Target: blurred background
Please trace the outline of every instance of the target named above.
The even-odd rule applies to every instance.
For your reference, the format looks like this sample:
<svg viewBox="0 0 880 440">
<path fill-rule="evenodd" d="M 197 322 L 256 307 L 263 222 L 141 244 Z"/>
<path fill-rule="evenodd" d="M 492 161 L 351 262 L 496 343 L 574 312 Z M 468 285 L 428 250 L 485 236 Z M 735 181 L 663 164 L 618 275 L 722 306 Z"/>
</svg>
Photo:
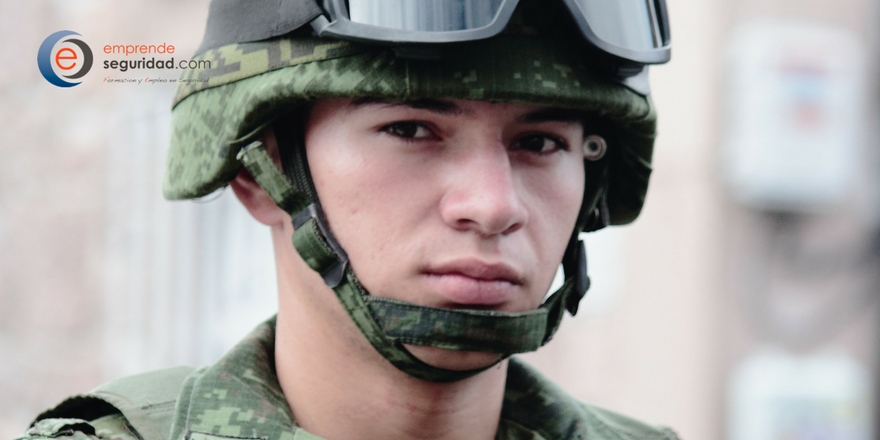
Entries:
<svg viewBox="0 0 880 440">
<path fill-rule="evenodd" d="M 551 344 L 526 358 L 579 398 L 644 420 L 674 427 L 685 440 L 878 440 L 880 380 L 880 158 L 877 0 L 668 0 L 673 36 L 673 62 L 652 70 L 653 97 L 661 114 L 654 173 L 643 214 L 632 226 L 604 230 L 586 237 L 594 284 L 577 318 L 569 318 Z M 275 309 L 275 280 L 268 230 L 252 221 L 227 190 L 198 202 L 165 202 L 160 194 L 173 84 L 106 83 L 105 78 L 177 78 L 181 71 L 105 71 L 99 65 L 105 56 L 96 50 L 96 65 L 80 86 L 63 90 L 42 79 L 34 59 L 41 42 L 54 31 L 72 29 L 94 48 L 109 44 L 174 44 L 176 59 L 189 57 L 202 39 L 208 0 L 31 0 L 0 2 L 0 312 L 0 438 L 15 438 L 40 411 L 112 378 L 177 364 L 201 365 L 212 362 Z"/>
</svg>

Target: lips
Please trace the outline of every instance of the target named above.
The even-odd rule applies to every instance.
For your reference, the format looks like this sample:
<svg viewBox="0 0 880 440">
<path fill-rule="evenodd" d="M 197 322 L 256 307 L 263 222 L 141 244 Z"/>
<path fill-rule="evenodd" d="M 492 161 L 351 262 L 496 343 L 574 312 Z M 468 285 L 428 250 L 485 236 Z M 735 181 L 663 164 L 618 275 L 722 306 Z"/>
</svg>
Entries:
<svg viewBox="0 0 880 440">
<path fill-rule="evenodd" d="M 428 267 L 422 272 L 428 282 L 436 291 L 440 295 L 450 302 L 449 306 L 498 306 L 510 300 L 517 290 L 524 282 L 523 276 L 509 265 L 488 263 L 477 259 L 461 259 Z"/>
</svg>

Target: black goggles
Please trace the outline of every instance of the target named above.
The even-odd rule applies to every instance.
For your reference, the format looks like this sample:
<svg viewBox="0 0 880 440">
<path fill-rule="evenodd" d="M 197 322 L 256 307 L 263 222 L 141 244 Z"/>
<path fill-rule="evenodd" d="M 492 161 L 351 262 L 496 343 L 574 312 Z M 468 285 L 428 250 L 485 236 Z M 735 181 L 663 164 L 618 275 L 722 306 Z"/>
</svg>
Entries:
<svg viewBox="0 0 880 440">
<path fill-rule="evenodd" d="M 503 32 L 520 0 L 323 0 L 323 10 L 330 17 L 320 16 L 311 23 L 318 36 L 385 44 L 410 43 L 421 44 L 462 42 L 488 38 Z M 666 63 L 670 58 L 670 33 L 665 0 L 560 0 L 565 4 L 586 40 L 600 50 L 621 59 L 640 65 Z"/>
</svg>

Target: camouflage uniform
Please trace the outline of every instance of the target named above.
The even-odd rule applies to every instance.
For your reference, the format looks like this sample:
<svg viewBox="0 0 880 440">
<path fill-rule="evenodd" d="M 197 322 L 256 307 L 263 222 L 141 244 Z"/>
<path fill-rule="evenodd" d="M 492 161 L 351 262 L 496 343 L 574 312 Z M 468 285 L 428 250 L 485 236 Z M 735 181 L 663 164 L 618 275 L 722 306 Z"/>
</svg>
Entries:
<svg viewBox="0 0 880 440">
<path fill-rule="evenodd" d="M 123 414 L 108 407 L 80 405 L 82 414 L 92 411 L 97 418 L 90 422 L 73 418 L 45 418 L 37 422 L 20 440 L 54 439 L 87 440 L 159 440 L 163 438 L 174 440 L 232 440 L 236 439 L 307 440 L 319 438 L 297 427 L 276 377 L 274 365 L 275 323 L 273 319 L 261 325 L 213 366 L 196 370 L 185 376 L 175 399 L 160 401 L 146 397 L 146 402 L 135 403 L 142 411 L 130 411 L 130 417 L 142 417 L 148 412 L 152 423 L 139 422 L 148 427 L 171 426 L 170 433 L 154 438 L 136 430 Z M 655 428 L 618 414 L 578 402 L 524 363 L 512 357 L 509 366 L 503 408 L 496 438 L 513 440 L 570 439 L 611 440 L 674 440 L 678 438 L 672 430 Z M 144 394 L 144 389 L 162 385 L 162 374 L 165 382 L 180 383 L 180 377 L 188 370 L 174 369 L 119 380 L 97 389 L 104 390 L 103 396 L 118 397 L 120 390 L 141 389 L 134 392 Z M 85 397 L 76 395 L 58 407 L 71 406 L 70 402 L 84 401 Z M 53 415 L 51 411 L 42 416 Z"/>
</svg>

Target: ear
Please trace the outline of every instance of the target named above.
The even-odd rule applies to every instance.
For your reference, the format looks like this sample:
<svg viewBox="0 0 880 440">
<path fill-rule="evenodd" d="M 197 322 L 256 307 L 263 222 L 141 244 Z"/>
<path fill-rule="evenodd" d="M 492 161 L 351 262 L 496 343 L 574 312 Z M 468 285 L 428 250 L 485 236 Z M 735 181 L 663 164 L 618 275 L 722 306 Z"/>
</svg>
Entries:
<svg viewBox="0 0 880 440">
<path fill-rule="evenodd" d="M 269 196 L 257 183 L 251 175 L 246 169 L 242 168 L 234 180 L 230 182 L 230 186 L 238 199 L 255 219 L 268 226 L 273 226 L 282 224 L 289 219 L 287 213 L 277 206 Z"/>
<path fill-rule="evenodd" d="M 238 199 L 255 219 L 268 226 L 282 225 L 290 219 L 289 215 L 280 208 L 259 185 L 248 171 L 243 166 L 235 179 L 230 182 L 230 186 Z M 280 167 L 280 162 L 277 145 L 274 135 L 270 127 L 261 139 L 276 165 Z"/>
</svg>

